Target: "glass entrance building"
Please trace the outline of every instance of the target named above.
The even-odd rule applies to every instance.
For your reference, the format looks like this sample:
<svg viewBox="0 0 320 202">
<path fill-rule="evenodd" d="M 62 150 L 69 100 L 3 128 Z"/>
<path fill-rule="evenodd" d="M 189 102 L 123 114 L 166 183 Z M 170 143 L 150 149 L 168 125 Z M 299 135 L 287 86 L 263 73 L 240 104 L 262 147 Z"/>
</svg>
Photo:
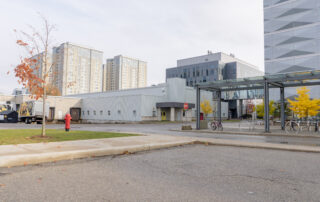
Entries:
<svg viewBox="0 0 320 202">
<path fill-rule="evenodd" d="M 294 72 L 299 72 L 316 70 L 320 69 L 320 0 L 264 0 L 264 21 L 265 55 L 265 70 L 266 74 L 270 74 Z M 311 93 L 312 97 L 320 97 L 320 87 L 313 87 Z M 296 94 L 296 89 L 289 89 L 285 92 L 287 97 Z M 270 97 L 276 96 L 277 92 L 272 96 Z"/>
</svg>

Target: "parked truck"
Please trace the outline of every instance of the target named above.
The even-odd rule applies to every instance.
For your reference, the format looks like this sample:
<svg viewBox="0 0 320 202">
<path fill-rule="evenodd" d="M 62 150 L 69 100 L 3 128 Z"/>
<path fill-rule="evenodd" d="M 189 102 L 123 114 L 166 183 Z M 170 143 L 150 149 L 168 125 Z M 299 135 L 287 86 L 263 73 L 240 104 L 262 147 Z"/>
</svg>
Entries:
<svg viewBox="0 0 320 202">
<path fill-rule="evenodd" d="M 23 102 L 20 106 L 19 113 L 19 120 L 20 122 L 24 122 L 27 124 L 31 124 L 29 123 L 36 122 L 37 124 L 41 124 L 42 123 L 43 115 L 43 102 L 39 101 L 28 101 L 24 103 Z M 46 103 L 45 110 L 45 112 L 46 120 L 49 115 L 49 103 Z"/>
</svg>

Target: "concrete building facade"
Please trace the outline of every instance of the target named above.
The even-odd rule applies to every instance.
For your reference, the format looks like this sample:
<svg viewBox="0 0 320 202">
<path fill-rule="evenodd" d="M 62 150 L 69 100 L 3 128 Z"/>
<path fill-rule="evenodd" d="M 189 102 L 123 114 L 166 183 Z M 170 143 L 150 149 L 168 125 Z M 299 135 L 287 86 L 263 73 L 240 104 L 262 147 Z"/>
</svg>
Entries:
<svg viewBox="0 0 320 202">
<path fill-rule="evenodd" d="M 49 115 L 48 120 L 56 122 L 63 121 L 65 114 L 79 111 L 78 116 L 83 123 L 98 123 L 121 122 L 161 121 L 190 121 L 195 119 L 196 115 L 195 107 L 196 99 L 196 90 L 192 87 L 186 86 L 185 79 L 177 78 L 168 79 L 166 83 L 155 86 L 107 92 L 91 93 L 63 96 L 48 96 L 47 103 L 49 103 Z M 20 105 L 28 101 L 32 100 L 29 95 L 0 95 L 0 104 L 11 105 L 13 109 L 19 110 Z M 201 91 L 201 101 L 208 100 L 216 112 L 216 103 L 213 101 L 211 92 Z M 228 118 L 228 102 L 222 102 L 222 118 Z M 207 117 L 211 118 L 217 115 L 213 113 Z M 184 104 L 188 104 L 188 110 L 184 109 Z"/>
<path fill-rule="evenodd" d="M 318 0 L 264 0 L 264 28 L 265 50 L 265 70 L 266 74 L 297 72 L 315 70 L 320 70 L 320 64 L 320 1 Z M 320 97 L 320 87 L 310 87 L 312 97 Z M 286 97 L 296 94 L 295 88 L 286 89 Z M 279 91 L 272 93 L 270 96 L 275 99 L 279 99 Z"/>
<path fill-rule="evenodd" d="M 195 114 L 196 93 L 194 88 L 186 86 L 185 79 L 177 78 L 168 79 L 166 83 L 151 87 L 131 89 L 98 93 L 94 93 L 75 95 L 73 96 L 82 98 L 81 118 L 84 122 L 97 123 L 103 123 L 117 121 L 121 122 L 158 121 L 164 120 L 177 121 L 190 121 L 195 118 L 196 112 Z M 202 92 L 201 99 L 204 100 L 206 99 L 210 101 L 212 106 L 216 105 L 213 101 L 211 92 Z M 223 102 L 223 110 L 222 114 L 225 119 L 228 115 L 228 103 Z M 184 103 L 188 104 L 189 108 L 188 110 L 184 110 Z M 208 116 L 213 117 L 214 113 Z"/>
<path fill-rule="evenodd" d="M 47 72 L 46 82 L 51 84 L 54 83 L 54 79 L 55 79 L 53 72 L 52 61 L 52 55 L 49 51 L 48 54 L 45 58 L 45 56 L 43 52 L 32 57 L 32 59 L 34 59 L 37 61 L 30 67 L 35 70 L 34 71 L 38 78 L 44 78 L 45 73 Z M 45 68 L 45 62 L 47 63 Z"/>
<path fill-rule="evenodd" d="M 84 93 L 98 92 L 102 92 L 102 70 L 103 52 L 86 47 L 67 42 L 62 44 L 58 47 L 53 47 L 53 63 L 54 65 L 53 70 L 55 77 L 54 81 L 54 85 L 59 89 L 62 95 L 68 95 Z"/>
<path fill-rule="evenodd" d="M 106 64 L 103 69 L 103 91 L 110 91 L 126 89 L 137 88 L 142 88 L 147 86 L 147 63 L 143 61 L 119 55 L 111 59 L 107 59 Z"/>
</svg>

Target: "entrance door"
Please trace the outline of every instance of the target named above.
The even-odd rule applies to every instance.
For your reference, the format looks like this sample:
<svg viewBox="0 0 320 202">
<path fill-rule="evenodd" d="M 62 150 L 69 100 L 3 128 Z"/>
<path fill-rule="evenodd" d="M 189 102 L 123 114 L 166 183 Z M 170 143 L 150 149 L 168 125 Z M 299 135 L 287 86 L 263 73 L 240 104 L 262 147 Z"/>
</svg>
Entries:
<svg viewBox="0 0 320 202">
<path fill-rule="evenodd" d="M 81 112 L 81 108 L 70 108 L 70 114 L 72 118 L 72 121 L 79 121 L 80 120 Z"/>
<path fill-rule="evenodd" d="M 166 120 L 166 113 L 167 112 L 163 111 L 161 113 L 161 120 L 164 121 Z"/>
<path fill-rule="evenodd" d="M 49 114 L 48 121 L 53 121 L 55 116 L 55 107 L 50 107 L 49 110 Z"/>
</svg>

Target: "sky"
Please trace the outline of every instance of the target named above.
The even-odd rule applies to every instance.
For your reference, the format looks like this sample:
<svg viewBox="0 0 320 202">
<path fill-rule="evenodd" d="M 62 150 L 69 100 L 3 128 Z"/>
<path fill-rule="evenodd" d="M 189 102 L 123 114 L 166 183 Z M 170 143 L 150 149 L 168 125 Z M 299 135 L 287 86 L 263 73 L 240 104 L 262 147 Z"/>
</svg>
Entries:
<svg viewBox="0 0 320 202">
<path fill-rule="evenodd" d="M 14 29 L 28 31 L 30 25 L 40 29 L 41 23 L 38 13 L 46 17 L 56 28 L 53 41 L 56 46 L 67 41 L 91 47 L 104 52 L 103 61 L 120 54 L 148 62 L 148 70 L 147 81 L 148 85 L 156 84 L 165 82 L 165 69 L 176 66 L 177 60 L 206 54 L 208 50 L 215 52 L 233 53 L 236 57 L 259 67 L 260 70 L 264 70 L 263 19 L 263 0 L 139 0 L 27 0 L 1 0 L 0 15 L 0 60 L 0 93 L 11 94 L 13 89 L 19 86 L 12 72 L 14 68 L 19 62 L 19 58 L 25 54 L 15 43 L 17 39 Z M 12 73 L 7 75 L 8 70 Z"/>
</svg>

